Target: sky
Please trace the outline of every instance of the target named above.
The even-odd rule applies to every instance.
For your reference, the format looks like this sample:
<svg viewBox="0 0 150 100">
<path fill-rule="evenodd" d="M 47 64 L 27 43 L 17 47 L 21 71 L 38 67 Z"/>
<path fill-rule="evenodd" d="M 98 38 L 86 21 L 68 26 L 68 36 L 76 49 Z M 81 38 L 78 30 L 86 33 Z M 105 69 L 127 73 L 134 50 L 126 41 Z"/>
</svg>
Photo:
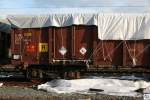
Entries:
<svg viewBox="0 0 150 100">
<path fill-rule="evenodd" d="M 9 9 L 13 9 L 17 8 L 18 10 L 18 8 L 22 9 L 23 8 L 41 8 L 58 7 L 96 7 L 100 6 L 103 7 L 119 7 L 117 6 L 121 7 L 119 6 L 136 7 L 150 7 L 150 0 L 1 0 L 0 3 L 0 9 L 6 8 Z"/>
</svg>

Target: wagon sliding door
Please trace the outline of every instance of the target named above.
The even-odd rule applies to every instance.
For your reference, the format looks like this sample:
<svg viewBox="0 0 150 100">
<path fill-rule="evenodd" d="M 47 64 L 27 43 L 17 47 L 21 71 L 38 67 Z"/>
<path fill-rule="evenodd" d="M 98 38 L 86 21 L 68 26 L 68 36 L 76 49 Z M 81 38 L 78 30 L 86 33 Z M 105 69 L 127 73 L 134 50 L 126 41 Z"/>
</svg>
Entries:
<svg viewBox="0 0 150 100">
<path fill-rule="evenodd" d="M 71 35 L 72 33 L 71 26 L 69 27 L 65 27 L 55 28 L 57 27 L 53 28 L 53 59 L 56 60 L 70 60 L 72 58 L 71 55 L 71 47 L 72 49 L 71 44 L 71 39 L 72 39 Z"/>
<path fill-rule="evenodd" d="M 58 28 L 54 27 L 53 32 L 53 37 L 52 35 L 53 43 L 53 59 L 56 60 L 86 60 L 90 59 L 90 55 L 92 54 L 93 48 L 93 38 L 94 30 L 93 32 L 94 26 L 88 26 L 78 25 L 80 26 L 76 26 L 62 27 Z"/>
<path fill-rule="evenodd" d="M 72 39 L 73 37 L 72 42 L 72 46 L 73 50 L 72 51 L 73 59 L 78 60 L 89 60 L 91 55 L 92 55 L 93 49 L 93 34 L 95 34 L 94 30 L 94 26 L 84 26 L 81 25 L 77 26 L 73 26 L 73 30 Z"/>
</svg>

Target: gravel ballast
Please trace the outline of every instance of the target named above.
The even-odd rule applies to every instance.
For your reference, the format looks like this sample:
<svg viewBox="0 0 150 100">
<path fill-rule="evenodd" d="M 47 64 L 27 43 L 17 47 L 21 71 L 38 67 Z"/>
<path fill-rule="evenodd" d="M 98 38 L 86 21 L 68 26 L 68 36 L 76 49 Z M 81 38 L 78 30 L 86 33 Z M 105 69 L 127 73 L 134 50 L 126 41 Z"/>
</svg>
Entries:
<svg viewBox="0 0 150 100">
<path fill-rule="evenodd" d="M 136 97 L 126 97 L 118 96 L 104 95 L 96 93 L 88 94 L 71 93 L 64 94 L 48 93 L 44 91 L 40 91 L 35 89 L 30 88 L 16 87 L 1 87 L 0 90 L 0 100 L 143 100 L 143 97 L 142 96 Z"/>
</svg>

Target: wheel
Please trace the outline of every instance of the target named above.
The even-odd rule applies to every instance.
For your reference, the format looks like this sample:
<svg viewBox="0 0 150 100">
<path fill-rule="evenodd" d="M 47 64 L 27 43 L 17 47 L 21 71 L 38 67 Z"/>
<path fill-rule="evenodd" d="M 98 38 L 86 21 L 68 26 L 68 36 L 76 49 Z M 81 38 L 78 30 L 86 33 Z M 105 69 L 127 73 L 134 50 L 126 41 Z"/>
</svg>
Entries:
<svg viewBox="0 0 150 100">
<path fill-rule="evenodd" d="M 32 71 L 31 68 L 28 67 L 26 71 L 26 78 L 30 80 L 32 77 L 32 73 L 31 75 Z"/>
<path fill-rule="evenodd" d="M 43 71 L 40 69 L 33 68 L 29 67 L 31 68 L 27 68 L 26 74 L 26 78 L 31 81 L 41 81 L 43 78 Z"/>
<path fill-rule="evenodd" d="M 64 79 L 80 79 L 80 72 L 76 71 L 67 71 L 69 72 L 64 72 L 62 75 Z"/>
</svg>

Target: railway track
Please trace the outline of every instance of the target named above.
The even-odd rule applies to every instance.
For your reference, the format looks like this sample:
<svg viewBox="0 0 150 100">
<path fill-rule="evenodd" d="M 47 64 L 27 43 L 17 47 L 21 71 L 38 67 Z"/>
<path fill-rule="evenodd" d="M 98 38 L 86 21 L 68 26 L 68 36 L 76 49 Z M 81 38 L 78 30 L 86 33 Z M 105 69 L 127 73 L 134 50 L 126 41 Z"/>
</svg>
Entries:
<svg viewBox="0 0 150 100">
<path fill-rule="evenodd" d="M 10 87 L 8 86 L 15 87 L 24 87 L 31 88 L 35 85 L 37 85 L 35 83 L 26 81 L 19 81 L 21 82 L 17 81 L 0 81 L 1 82 L 3 83 L 3 86 Z"/>
<path fill-rule="evenodd" d="M 0 80 L 0 85 L 1 83 L 3 87 L 16 87 L 29 88 L 34 88 L 38 85 L 44 83 L 46 82 L 44 81 L 39 81 L 41 82 L 37 81 L 29 81 L 25 79 L 18 79 L 20 80 L 16 79 L 18 80 L 14 79 L 9 79 L 5 80 Z"/>
<path fill-rule="evenodd" d="M 20 75 L 20 76 L 15 75 L 10 77 L 7 77 L 11 75 L 8 75 L 5 77 L 4 78 L 4 74 L 1 78 L 0 76 L 0 85 L 6 87 L 16 87 L 29 88 L 33 88 L 40 84 L 44 83 L 48 80 L 29 80 L 25 77 Z"/>
</svg>

